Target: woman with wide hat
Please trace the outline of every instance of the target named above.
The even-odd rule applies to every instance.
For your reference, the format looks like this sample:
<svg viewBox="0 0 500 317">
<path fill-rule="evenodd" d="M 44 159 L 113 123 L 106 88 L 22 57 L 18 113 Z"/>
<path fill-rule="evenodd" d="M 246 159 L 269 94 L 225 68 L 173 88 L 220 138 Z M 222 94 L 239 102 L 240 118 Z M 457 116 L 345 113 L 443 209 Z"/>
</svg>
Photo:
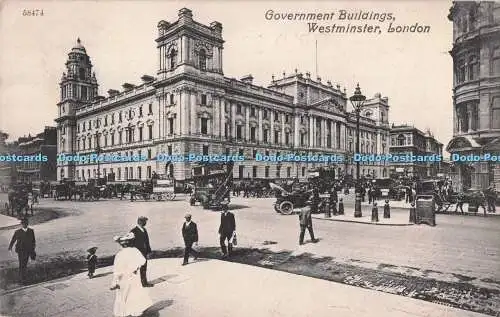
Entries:
<svg viewBox="0 0 500 317">
<path fill-rule="evenodd" d="M 139 250 L 134 247 L 132 243 L 135 236 L 131 232 L 123 236 L 118 236 L 113 239 L 123 247 L 116 255 L 114 261 L 113 274 L 114 272 L 111 290 L 116 290 L 116 296 L 114 306 L 114 316 L 118 317 L 133 316 L 140 316 L 153 304 L 146 290 L 142 285 L 139 271 L 141 266 L 145 264 L 146 260 Z"/>
</svg>

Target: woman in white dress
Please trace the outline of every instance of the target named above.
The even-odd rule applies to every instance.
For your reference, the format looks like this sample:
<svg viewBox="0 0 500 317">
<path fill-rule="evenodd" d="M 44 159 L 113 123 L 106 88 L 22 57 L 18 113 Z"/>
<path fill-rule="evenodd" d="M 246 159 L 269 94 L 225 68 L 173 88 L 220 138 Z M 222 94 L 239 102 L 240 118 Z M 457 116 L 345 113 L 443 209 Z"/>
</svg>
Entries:
<svg viewBox="0 0 500 317">
<path fill-rule="evenodd" d="M 142 286 L 139 269 L 147 261 L 137 248 L 131 246 L 131 243 L 134 238 L 134 233 L 129 233 L 124 236 L 113 238 L 124 248 L 116 254 L 114 261 L 113 278 L 111 290 L 116 290 L 116 296 L 114 306 L 114 316 L 118 317 L 135 316 L 141 316 L 145 310 L 153 304 L 148 294 L 146 289 Z"/>
</svg>

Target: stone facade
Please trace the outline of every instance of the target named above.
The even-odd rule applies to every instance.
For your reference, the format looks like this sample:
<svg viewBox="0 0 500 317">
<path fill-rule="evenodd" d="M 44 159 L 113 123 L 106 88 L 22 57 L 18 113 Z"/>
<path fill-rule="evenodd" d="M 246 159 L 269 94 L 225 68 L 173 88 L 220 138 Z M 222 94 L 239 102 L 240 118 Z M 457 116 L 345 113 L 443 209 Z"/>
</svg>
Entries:
<svg viewBox="0 0 500 317">
<path fill-rule="evenodd" d="M 453 91 L 454 135 L 447 148 L 450 153 L 469 154 L 477 154 L 500 151 L 500 2 L 486 2 L 465 1 L 453 3 L 448 19 L 453 22 L 453 47 L 450 53 L 453 59 L 454 67 L 454 87 Z M 469 164 L 455 164 L 453 172 L 455 183 L 467 188 L 484 188 L 494 183 L 500 186 L 500 165 L 493 163 L 482 162 Z"/>
<path fill-rule="evenodd" d="M 247 160 L 235 164 L 234 176 L 238 178 L 278 178 L 307 177 L 309 169 L 319 165 L 311 163 L 267 163 L 254 161 L 256 153 L 276 155 L 289 153 L 339 155 L 353 154 L 356 118 L 348 109 L 348 99 L 344 90 L 328 81 L 324 84 L 319 77 L 314 81 L 308 73 L 295 72 L 278 79 L 274 77 L 268 88 L 254 85 L 251 74 L 239 79 L 225 77 L 223 71 L 223 51 L 222 24 L 213 21 L 209 26 L 194 21 L 190 9 L 180 9 L 177 22 L 159 21 L 156 43 L 158 50 L 158 69 L 156 77 L 144 75 L 140 85 L 124 84 L 122 91 L 108 90 L 108 98 L 97 95 L 97 81 L 92 73 L 92 65 L 85 49 L 79 41 L 69 54 L 67 70 L 61 81 L 61 99 L 59 103 L 58 130 L 59 153 L 76 154 L 104 153 L 109 154 L 139 154 L 147 158 L 140 162 L 103 162 L 97 165 L 60 162 L 58 177 L 84 180 L 113 173 L 118 180 L 149 178 L 153 172 L 172 175 L 177 179 L 191 178 L 192 163 L 180 162 L 170 165 L 155 159 L 160 154 L 221 154 L 244 155 Z M 362 153 L 379 154 L 388 153 L 389 128 L 388 121 L 388 98 L 377 94 L 374 98 L 367 100 L 361 113 L 361 149 Z M 362 164 L 361 173 L 388 177 L 388 167 L 380 163 Z M 337 173 L 354 174 L 352 160 L 335 166 Z"/>
<path fill-rule="evenodd" d="M 433 155 L 440 156 L 443 161 L 443 144 L 436 140 L 430 131 L 424 132 L 410 125 L 392 125 L 390 135 L 391 140 L 390 147 L 390 153 L 394 155 L 400 155 L 431 156 Z M 404 163 L 394 163 L 390 164 L 390 172 L 392 176 L 403 175 L 413 177 L 418 177 L 422 179 L 430 178 L 434 178 L 444 171 L 441 162 L 406 162 Z"/>
</svg>

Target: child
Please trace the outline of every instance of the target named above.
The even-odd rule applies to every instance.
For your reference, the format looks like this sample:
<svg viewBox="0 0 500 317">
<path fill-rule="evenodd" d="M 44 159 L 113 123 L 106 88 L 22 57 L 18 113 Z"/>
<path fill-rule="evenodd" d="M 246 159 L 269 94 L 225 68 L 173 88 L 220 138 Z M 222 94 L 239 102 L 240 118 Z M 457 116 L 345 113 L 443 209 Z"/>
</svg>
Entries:
<svg viewBox="0 0 500 317">
<path fill-rule="evenodd" d="M 95 253 L 96 253 L 97 247 L 93 247 L 87 250 L 88 254 L 87 257 L 88 271 L 88 275 L 90 279 L 93 278 L 94 273 L 95 273 L 97 262 L 97 257 Z"/>
<path fill-rule="evenodd" d="M 338 215 L 344 215 L 344 209 L 343 198 L 341 198 L 339 199 L 338 210 Z"/>
</svg>

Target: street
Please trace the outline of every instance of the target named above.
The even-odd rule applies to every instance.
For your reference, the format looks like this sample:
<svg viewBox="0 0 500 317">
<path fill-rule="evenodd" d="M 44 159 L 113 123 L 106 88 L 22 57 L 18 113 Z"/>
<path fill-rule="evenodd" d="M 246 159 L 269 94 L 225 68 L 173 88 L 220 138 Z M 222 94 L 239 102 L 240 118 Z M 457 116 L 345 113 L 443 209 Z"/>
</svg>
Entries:
<svg viewBox="0 0 500 317">
<path fill-rule="evenodd" d="M 458 284 L 465 282 L 477 288 L 486 288 L 500 293 L 500 244 L 498 239 L 499 217 L 480 217 L 453 215 L 436 215 L 437 226 L 379 226 L 314 219 L 314 232 L 320 240 L 317 244 L 307 243 L 309 238 L 306 232 L 306 245 L 298 245 L 298 217 L 294 215 L 287 216 L 278 214 L 271 208 L 275 199 L 237 198 L 232 199 L 231 210 L 235 214 L 238 234 L 238 249 L 246 248 L 267 249 L 275 253 L 286 251 L 293 255 L 310 254 L 314 257 L 330 257 L 337 263 L 371 270 L 415 278 L 432 279 Z M 84 257 L 86 248 L 98 246 L 97 256 L 101 258 L 113 256 L 120 248 L 113 240 L 113 236 L 125 233 L 135 225 L 138 216 L 143 215 L 149 218 L 148 229 L 153 250 L 165 251 L 183 246 L 181 231 L 184 213 L 188 212 L 193 215 L 193 220 L 198 224 L 200 239 L 199 248 L 218 248 L 218 229 L 220 218 L 219 212 L 204 210 L 199 206 L 190 207 L 186 197 L 179 197 L 176 201 L 170 202 L 115 200 L 88 202 L 55 201 L 51 199 L 43 199 L 37 207 L 65 210 L 66 216 L 33 226 L 37 241 L 37 253 L 40 258 L 61 261 L 69 257 Z M 0 255 L 2 268 L 17 266 L 17 257 L 6 251 L 13 229 L 0 231 Z M 346 214 L 353 214 L 352 202 L 346 203 Z M 392 208 L 391 212 L 408 214 L 408 210 Z M 364 207 L 363 212 L 369 213 L 368 207 Z M 284 269 L 291 272 L 295 270 Z"/>
</svg>

